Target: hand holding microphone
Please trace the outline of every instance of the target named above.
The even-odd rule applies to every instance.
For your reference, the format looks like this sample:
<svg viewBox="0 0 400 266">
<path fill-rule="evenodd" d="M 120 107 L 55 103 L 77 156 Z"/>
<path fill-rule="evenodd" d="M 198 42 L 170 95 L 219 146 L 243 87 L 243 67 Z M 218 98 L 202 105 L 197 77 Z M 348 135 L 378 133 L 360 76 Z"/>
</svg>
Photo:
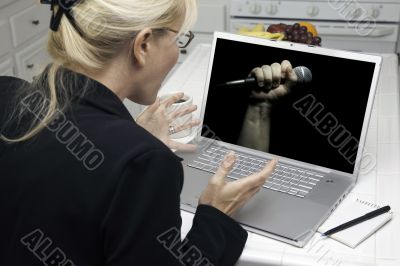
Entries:
<svg viewBox="0 0 400 266">
<path fill-rule="evenodd" d="M 297 84 L 304 84 L 310 82 L 312 79 L 311 71 L 305 67 L 297 67 L 293 69 L 290 61 L 284 60 L 281 64 L 275 63 L 271 65 L 265 65 L 253 69 L 248 77 L 244 80 L 227 82 L 225 86 L 233 88 L 233 85 L 228 85 L 228 83 L 234 83 L 238 90 L 244 90 L 250 94 L 247 108 L 238 140 L 237 144 L 250 148 L 266 152 L 269 152 L 270 140 L 271 118 L 271 111 L 275 103 L 280 99 L 289 94 L 293 87 Z"/>
<path fill-rule="evenodd" d="M 225 86 L 230 87 L 248 87 L 253 89 L 250 97 L 256 100 L 264 101 L 268 100 L 273 101 L 289 93 L 291 89 L 297 84 L 305 84 L 311 82 L 312 78 L 312 74 L 310 70 L 302 65 L 294 69 L 288 60 L 284 60 L 281 64 L 277 63 L 270 65 L 264 65 L 261 67 L 254 68 L 247 79 L 231 81 L 225 83 Z"/>
</svg>

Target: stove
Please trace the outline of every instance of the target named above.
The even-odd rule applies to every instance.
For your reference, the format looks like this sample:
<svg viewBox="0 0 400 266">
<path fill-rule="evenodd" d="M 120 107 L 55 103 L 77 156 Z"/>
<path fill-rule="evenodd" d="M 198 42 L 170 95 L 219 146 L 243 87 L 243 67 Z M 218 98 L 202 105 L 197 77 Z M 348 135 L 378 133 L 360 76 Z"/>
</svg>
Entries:
<svg viewBox="0 0 400 266">
<path fill-rule="evenodd" d="M 236 32 L 242 27 L 251 27 L 261 22 L 266 25 L 280 23 L 292 24 L 301 21 L 307 21 L 312 23 L 316 26 L 317 30 L 323 41 L 323 46 L 333 48 L 367 52 L 395 53 L 400 51 L 399 38 L 400 12 L 400 1 L 390 0 L 364 0 L 360 1 L 350 0 L 321 0 L 317 1 L 295 0 L 230 0 L 229 15 L 229 31 Z"/>
</svg>

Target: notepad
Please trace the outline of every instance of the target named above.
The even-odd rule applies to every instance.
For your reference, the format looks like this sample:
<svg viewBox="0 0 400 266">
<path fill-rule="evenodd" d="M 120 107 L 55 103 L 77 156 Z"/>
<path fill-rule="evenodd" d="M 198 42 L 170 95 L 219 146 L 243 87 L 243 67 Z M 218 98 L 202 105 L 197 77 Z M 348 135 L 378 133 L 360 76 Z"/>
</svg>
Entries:
<svg viewBox="0 0 400 266">
<path fill-rule="evenodd" d="M 368 213 L 385 205 L 380 206 L 358 198 L 349 199 L 342 202 L 339 206 L 317 231 L 323 233 L 339 225 L 359 217 Z M 392 218 L 392 212 L 387 212 L 371 219 L 331 235 L 329 237 L 338 241 L 352 248 L 354 248 L 370 236 L 386 223 Z"/>
</svg>

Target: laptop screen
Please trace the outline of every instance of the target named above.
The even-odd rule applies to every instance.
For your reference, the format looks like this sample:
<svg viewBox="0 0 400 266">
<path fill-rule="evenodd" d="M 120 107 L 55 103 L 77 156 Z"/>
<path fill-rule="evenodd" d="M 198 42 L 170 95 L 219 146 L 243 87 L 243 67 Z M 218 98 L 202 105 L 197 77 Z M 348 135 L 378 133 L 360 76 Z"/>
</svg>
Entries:
<svg viewBox="0 0 400 266">
<path fill-rule="evenodd" d="M 204 114 L 202 137 L 217 138 L 225 142 L 264 151 L 276 155 L 348 173 L 353 173 L 366 110 L 375 68 L 375 63 L 298 51 L 218 38 L 216 42 L 207 99 Z M 276 62 L 280 63 L 284 60 L 289 60 L 293 67 L 304 66 L 311 70 L 313 78 L 312 82 L 305 85 L 293 87 L 288 93 L 272 100 L 267 100 L 267 104 L 254 103 L 249 97 L 253 90 L 247 86 L 235 87 L 223 86 L 226 81 L 245 79 L 255 67 L 272 64 Z"/>
</svg>

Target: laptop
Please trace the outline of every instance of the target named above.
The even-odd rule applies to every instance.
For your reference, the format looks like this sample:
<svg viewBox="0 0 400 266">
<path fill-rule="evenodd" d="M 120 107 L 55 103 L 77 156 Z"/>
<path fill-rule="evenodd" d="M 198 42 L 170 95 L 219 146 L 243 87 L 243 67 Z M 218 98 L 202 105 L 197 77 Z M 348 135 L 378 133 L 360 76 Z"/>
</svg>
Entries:
<svg viewBox="0 0 400 266">
<path fill-rule="evenodd" d="M 233 216 L 246 230 L 300 247 L 306 245 L 318 228 L 356 184 L 359 173 L 366 171 L 363 158 L 366 153 L 364 146 L 381 64 L 381 57 L 373 55 L 323 48 L 315 46 L 263 39 L 227 33 L 215 32 L 213 41 L 201 110 L 202 126 L 195 137 L 199 148 L 194 153 L 177 153 L 183 160 L 185 180 L 181 196 L 181 209 L 195 213 L 200 195 L 223 158 L 228 151 L 235 151 L 237 159 L 234 169 L 230 173 L 227 181 L 233 181 L 258 172 L 271 158 L 279 158 L 278 165 L 261 190 L 238 211 Z M 249 86 L 223 86 L 228 82 L 247 78 L 253 68 L 280 62 L 287 59 L 293 67 L 306 66 L 312 73 L 313 79 L 310 83 L 293 87 L 288 93 L 269 102 L 267 112 L 261 106 L 255 119 L 245 115 L 254 102 L 249 99 L 253 89 Z M 254 137 L 250 139 L 253 144 L 240 140 L 249 125 L 254 127 L 246 132 Z M 267 141 L 268 145 L 257 146 L 258 140 L 261 144 Z"/>
</svg>

